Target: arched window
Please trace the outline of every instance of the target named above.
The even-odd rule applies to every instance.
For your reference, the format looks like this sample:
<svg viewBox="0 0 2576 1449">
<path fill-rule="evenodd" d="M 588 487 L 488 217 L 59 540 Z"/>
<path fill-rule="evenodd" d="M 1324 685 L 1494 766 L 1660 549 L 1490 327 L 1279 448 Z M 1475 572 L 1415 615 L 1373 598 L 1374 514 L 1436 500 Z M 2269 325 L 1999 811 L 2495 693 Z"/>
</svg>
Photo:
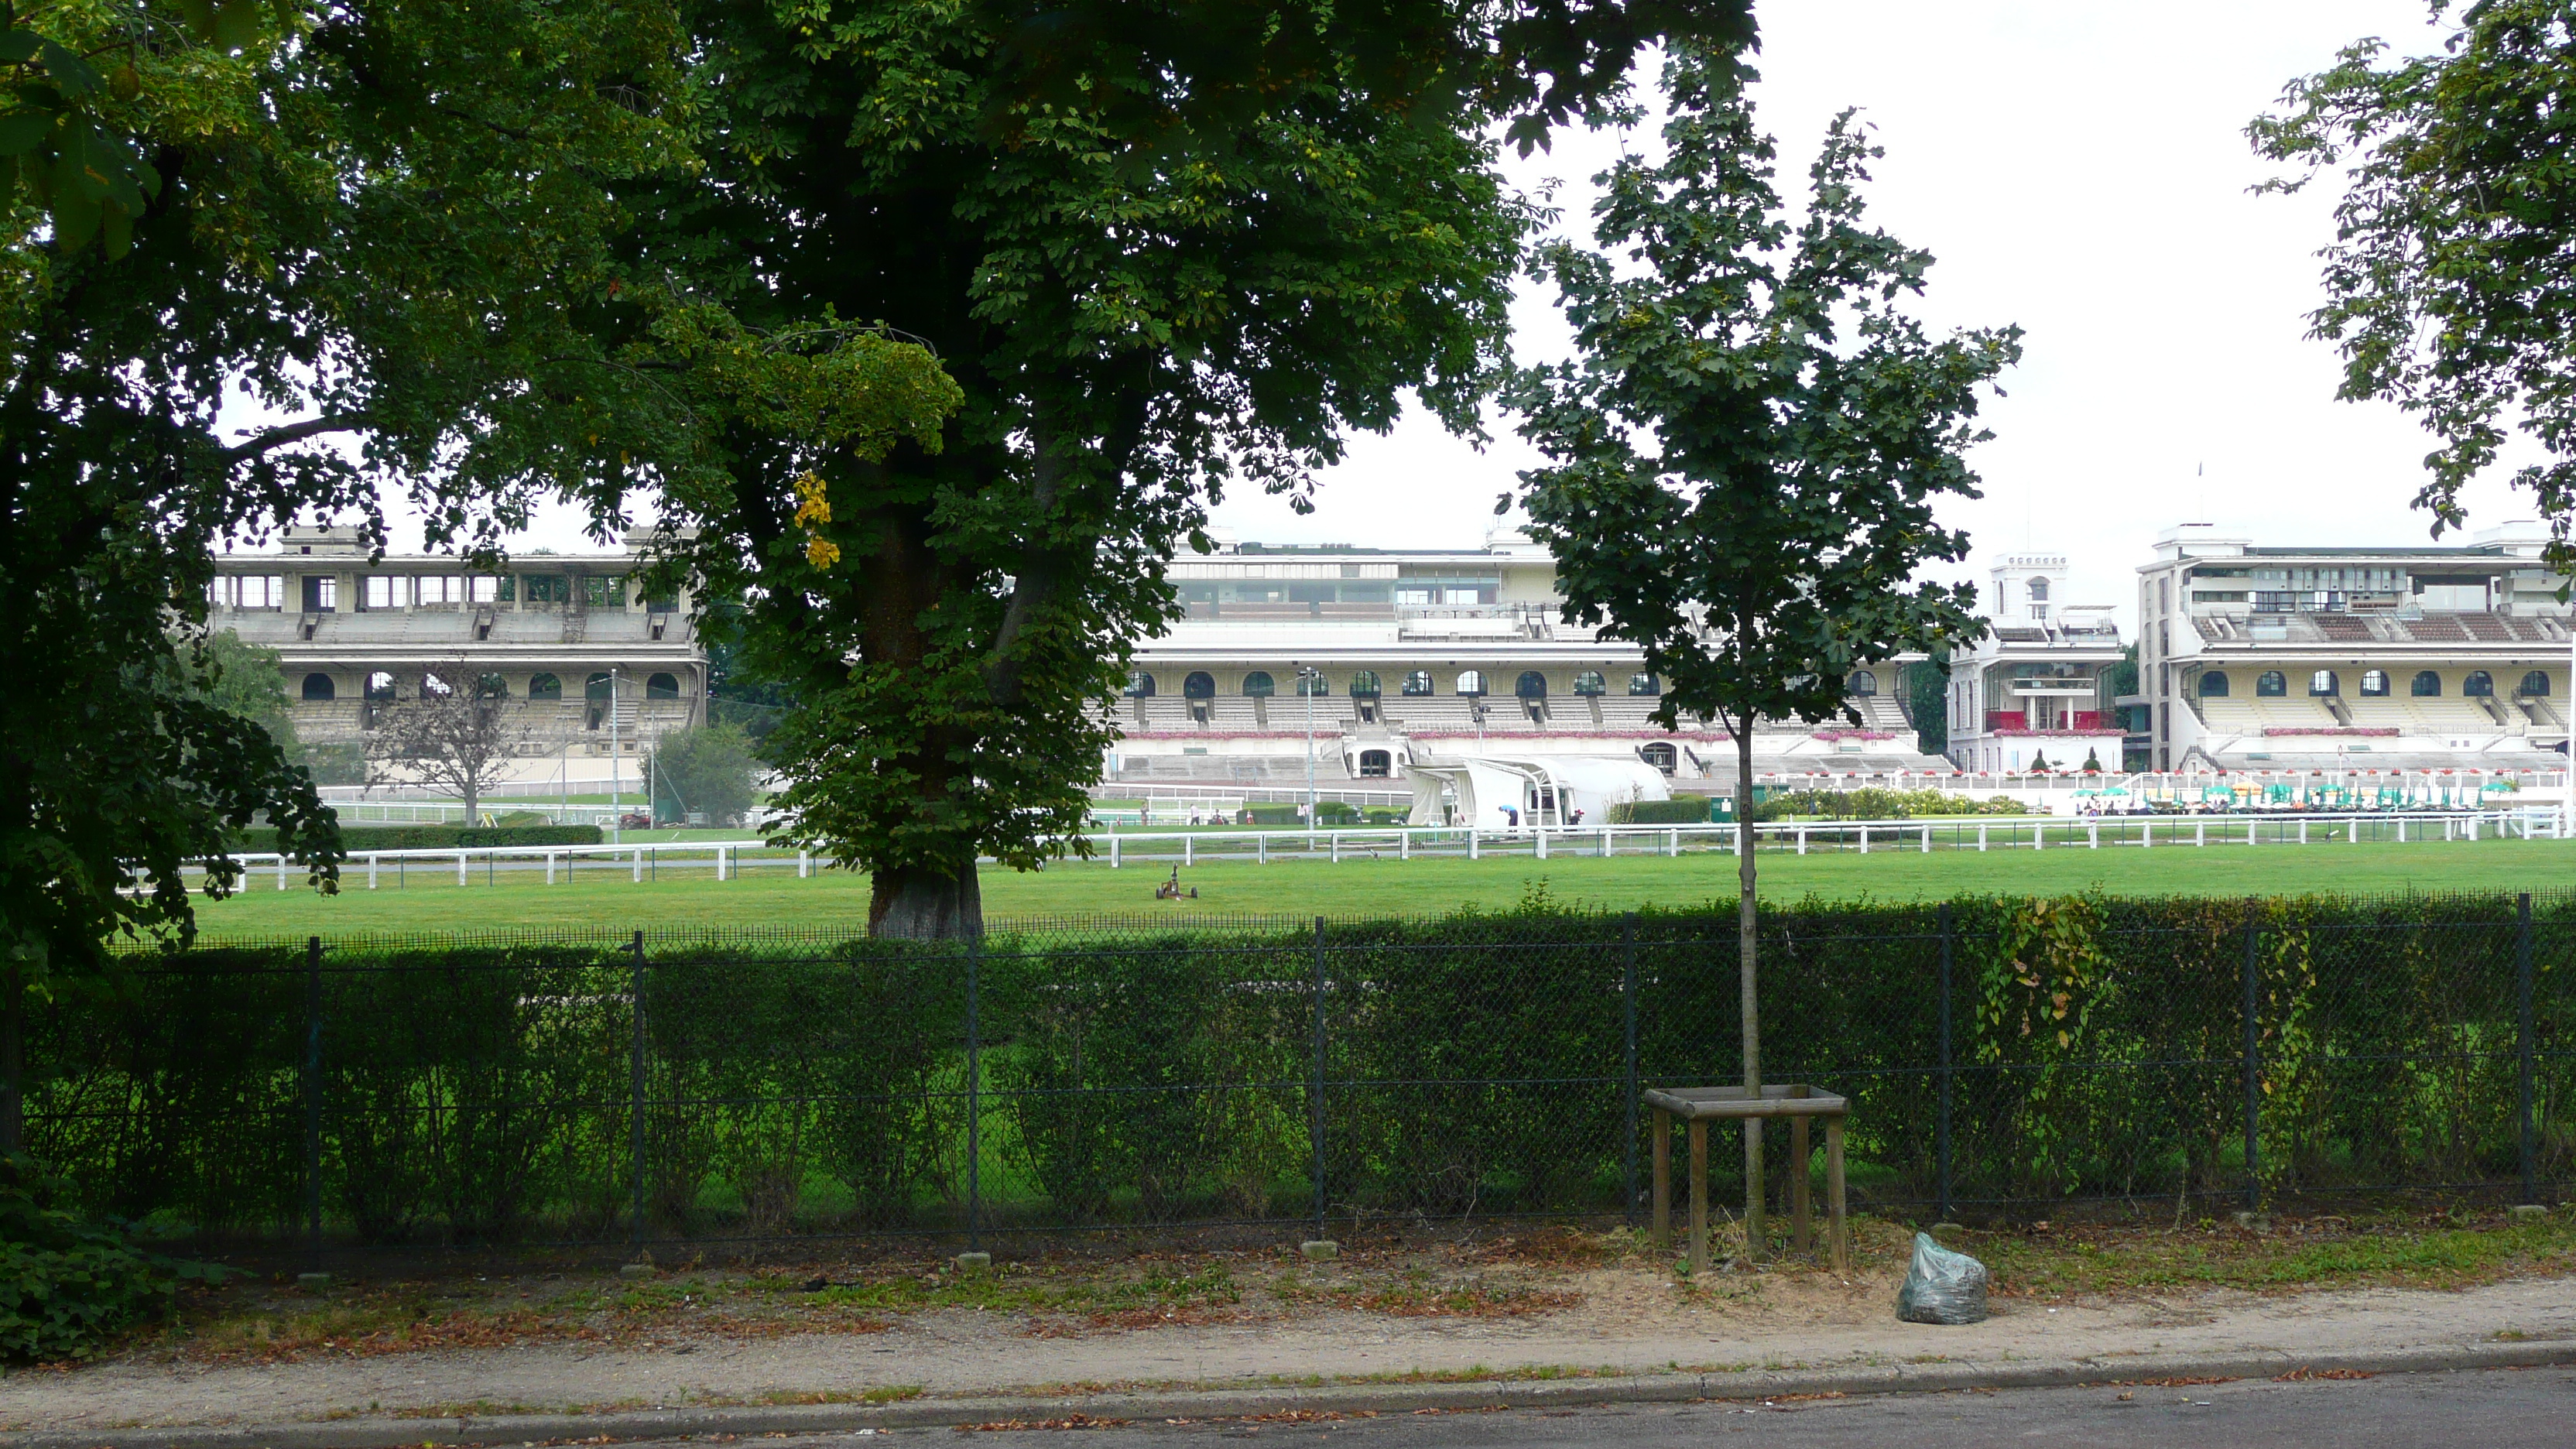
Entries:
<svg viewBox="0 0 2576 1449">
<path fill-rule="evenodd" d="M 1639 751 L 1640 759 L 1668 776 L 1676 771 L 1678 760 L 1676 748 L 1671 743 L 1658 741 L 1642 746 Z"/>
<path fill-rule="evenodd" d="M 551 673 L 540 673 L 532 676 L 528 687 L 527 696 L 530 700 L 560 700 L 562 696 L 562 685 L 559 677 Z"/>
<path fill-rule="evenodd" d="M 1358 775 L 1363 778 L 1387 778 L 1391 776 L 1391 751 L 1379 749 L 1362 750 L 1358 756 Z"/>
<path fill-rule="evenodd" d="M 1142 698 L 1155 696 L 1156 689 L 1154 677 L 1149 673 L 1141 671 L 1131 671 L 1124 693 L 1129 698 Z"/>
<path fill-rule="evenodd" d="M 2491 675 L 2485 670 L 2473 671 L 2464 678 L 2462 692 L 2465 697 L 2491 697 L 2493 693 L 2493 683 Z"/>
<path fill-rule="evenodd" d="M 1577 674 L 1573 682 L 1574 693 L 1578 696 L 1601 696 L 1606 694 L 1606 680 L 1599 671 L 1584 671 Z"/>
<path fill-rule="evenodd" d="M 1215 693 L 1215 682 L 1212 675 L 1205 671 L 1192 671 L 1185 676 L 1183 683 L 1183 694 L 1185 699 L 1212 699 Z"/>
<path fill-rule="evenodd" d="M 1486 692 L 1486 681 L 1481 671 L 1468 670 L 1460 673 L 1456 678 L 1455 691 L 1459 696 L 1483 696 Z"/>
<path fill-rule="evenodd" d="M 1265 671 L 1250 671 L 1244 677 L 1242 683 L 1242 693 L 1245 697 L 1260 698 L 1274 697 L 1276 693 L 1275 681 L 1272 675 Z"/>
<path fill-rule="evenodd" d="M 1353 672 L 1348 691 L 1353 698 L 1377 698 L 1382 693 L 1380 678 L 1374 671 L 1362 670 Z"/>
<path fill-rule="evenodd" d="M 1860 670 L 1852 673 L 1848 678 L 1846 693 L 1853 697 L 1873 697 L 1877 694 L 1878 688 L 1876 677 L 1872 671 Z"/>
<path fill-rule="evenodd" d="M 1331 692 L 1328 678 L 1320 672 L 1305 672 L 1300 675 L 1297 692 L 1301 696 L 1329 696 Z"/>
<path fill-rule="evenodd" d="M 2228 675 L 2217 671 L 2208 671 L 2200 675 L 2198 688 L 2200 696 L 2204 698 L 2221 698 L 2229 696 L 2230 688 Z"/>
<path fill-rule="evenodd" d="M 1627 692 L 1631 696 L 1659 697 L 1662 692 L 1659 677 L 1650 673 L 1639 673 L 1631 676 Z"/>
<path fill-rule="evenodd" d="M 499 674 L 485 673 L 478 677 L 476 685 L 476 697 L 488 699 L 506 699 L 508 695 L 506 679 Z"/>
<path fill-rule="evenodd" d="M 680 699 L 680 686 L 675 674 L 657 672 L 647 677 L 645 694 L 647 699 Z"/>
<path fill-rule="evenodd" d="M 2258 675 L 2256 683 L 2256 696 L 2261 697 L 2286 697 L 2286 677 L 2281 671 L 2266 671 Z"/>
<path fill-rule="evenodd" d="M 2389 677 L 2384 671 L 2374 669 L 2366 671 L 2362 676 L 2360 683 L 2360 692 L 2363 697 L 2380 698 L 2389 696 L 2391 689 Z"/>
<path fill-rule="evenodd" d="M 397 698 L 397 690 L 393 674 L 379 671 L 368 675 L 362 691 L 364 700 L 373 703 L 391 702 Z"/>
<path fill-rule="evenodd" d="M 336 699 L 336 684 L 330 675 L 316 672 L 306 674 L 301 683 L 301 698 L 307 702 L 330 702 Z"/>
<path fill-rule="evenodd" d="M 2042 577 L 2034 577 L 2028 581 L 2028 597 L 2032 602 L 2041 603 L 2048 601 L 2050 595 L 2048 579 Z"/>
<path fill-rule="evenodd" d="M 2442 685 L 2440 677 L 2436 671 L 2424 670 L 2414 675 L 2411 683 L 2410 692 L 2413 697 L 2424 698 L 2439 697 L 2442 693 Z"/>
<path fill-rule="evenodd" d="M 611 674 L 606 672 L 596 672 L 589 675 L 585 682 L 585 699 L 592 703 L 607 703 L 613 699 L 615 682 Z"/>
<path fill-rule="evenodd" d="M 1547 695 L 1547 682 L 1544 674 L 1537 671 L 1523 671 L 1517 678 L 1515 690 L 1516 696 L 1523 699 L 1544 699 Z"/>
<path fill-rule="evenodd" d="M 2550 680 L 2546 672 L 2536 670 L 2525 674 L 2516 692 L 2523 697 L 2538 698 L 2548 697 L 2551 692 Z"/>
<path fill-rule="evenodd" d="M 2330 670 L 2317 670 L 2312 675 L 2308 692 L 2313 697 L 2331 697 L 2339 694 L 2339 679 L 2336 673 Z"/>
<path fill-rule="evenodd" d="M 1415 670 L 1404 675 L 1402 685 L 1402 693 L 1407 696 L 1430 696 L 1436 692 L 1435 682 L 1430 672 L 1426 670 Z"/>
</svg>

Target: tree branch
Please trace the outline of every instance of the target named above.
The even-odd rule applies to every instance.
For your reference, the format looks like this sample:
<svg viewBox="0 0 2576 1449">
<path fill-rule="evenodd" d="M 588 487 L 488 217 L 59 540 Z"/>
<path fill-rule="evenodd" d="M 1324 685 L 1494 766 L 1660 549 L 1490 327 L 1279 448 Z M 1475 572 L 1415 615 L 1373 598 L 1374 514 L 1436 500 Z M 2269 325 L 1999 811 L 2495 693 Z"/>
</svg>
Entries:
<svg viewBox="0 0 2576 1449">
<path fill-rule="evenodd" d="M 353 430 L 371 421 L 365 413 L 331 414 L 274 428 L 256 434 L 217 455 L 226 466 L 242 462 L 274 449 L 328 433 Z"/>
</svg>

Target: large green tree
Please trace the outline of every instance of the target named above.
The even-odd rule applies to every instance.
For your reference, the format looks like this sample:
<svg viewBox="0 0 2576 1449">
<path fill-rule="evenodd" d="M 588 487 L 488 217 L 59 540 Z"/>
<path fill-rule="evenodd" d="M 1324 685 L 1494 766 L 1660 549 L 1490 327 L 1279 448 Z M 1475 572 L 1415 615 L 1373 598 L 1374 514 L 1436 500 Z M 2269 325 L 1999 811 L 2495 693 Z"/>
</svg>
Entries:
<svg viewBox="0 0 2576 1449">
<path fill-rule="evenodd" d="M 1553 549 L 1568 618 L 1636 644 L 1666 687 L 1658 717 L 1670 728 L 1686 713 L 1724 721 L 1737 747 L 1739 820 L 1752 818 L 1754 727 L 1764 717 L 1819 722 L 1845 712 L 1844 679 L 1853 666 L 1977 637 L 1973 588 L 1917 579 L 1923 564 L 1964 559 L 1969 540 L 1934 516 L 1943 500 L 1977 496 L 1965 452 L 1985 436 L 1974 424 L 1981 389 L 2019 356 L 2018 328 L 1932 336 L 1898 304 L 1921 289 L 1932 257 L 1866 225 L 1861 190 L 1877 150 L 1848 111 L 1833 122 L 1812 170 L 1804 218 L 1789 217 L 1773 181 L 1774 143 L 1759 131 L 1735 61 L 1681 50 L 1665 67 L 1664 158 L 1624 160 L 1602 176 L 1594 236 L 1604 251 L 1559 242 L 1540 254 L 1576 336 L 1575 359 L 1523 371 L 1506 395 L 1547 464 L 1521 474 L 1533 534 Z M 1748 1091 L 1760 1087 L 1754 833 L 1738 832 L 1743 1079 Z M 1747 1133 L 1748 1223 L 1760 1249 L 1761 1164 L 1758 1126 Z"/>
<path fill-rule="evenodd" d="M 1034 868 L 1078 828 L 1112 732 L 1102 705 L 1122 680 L 1131 645 L 1175 616 L 1162 566 L 1228 485 L 1299 492 L 1353 430 L 1387 427 L 1406 393 L 1466 431 L 1504 353 L 1509 282 L 1535 214 L 1495 173 L 1498 130 L 1526 144 L 1616 95 L 1635 52 L 1664 34 L 1727 47 L 1750 39 L 1744 0 L 1373 0 L 1073 0 L 694 0 L 688 13 L 704 90 L 701 175 L 642 193 L 632 300 L 608 322 L 621 364 L 585 392 L 587 456 L 493 461 L 496 478 L 552 468 L 614 519 L 657 490 L 672 560 L 712 596 L 740 599 L 739 659 L 797 702 L 762 745 L 785 777 L 786 837 L 872 873 L 878 933 L 945 936 L 980 929 L 977 857 Z"/>
<path fill-rule="evenodd" d="M 2314 336 L 2336 344 L 2345 363 L 2340 398 L 2392 400 L 2439 438 L 2415 504 L 2433 513 L 2435 535 L 2466 522 L 2459 494 L 2518 434 L 2539 444 L 2543 459 L 2515 470 L 2513 482 L 2531 491 L 2553 530 L 2552 559 L 2563 570 L 2576 560 L 2567 543 L 2576 502 L 2576 246 L 2576 111 L 2576 4 L 2568 0 L 2482 0 L 2466 6 L 2434 3 L 2434 19 L 2457 18 L 2439 54 L 2397 57 L 2376 37 L 2348 46 L 2330 70 L 2292 82 L 2279 108 L 2248 127 L 2258 154 L 2301 169 L 2263 189 L 2294 192 L 2321 175 L 2342 180 L 2335 240 L 2321 252 L 2327 302 L 2310 316 Z"/>
<path fill-rule="evenodd" d="M 347 7 L 224 0 L 66 0 L 0 10 L 0 520 L 0 869 L 0 1147 L 16 1141 L 15 1021 L 23 991 L 93 964 L 117 934 L 181 939 L 192 926 L 184 863 L 211 861 L 203 888 L 219 894 L 238 878 L 227 844 L 264 816 L 327 886 L 338 851 L 333 821 L 275 736 L 215 698 L 222 682 L 204 632 L 214 549 L 310 510 L 374 512 L 378 488 L 428 476 L 493 419 L 483 400 L 545 385 L 545 361 L 587 336 L 566 314 L 594 288 L 617 213 L 608 184 L 685 154 L 652 112 L 669 91 L 681 38 L 668 11 L 601 0 Z M 243 434 L 219 416 L 246 396 L 273 420 Z"/>
</svg>

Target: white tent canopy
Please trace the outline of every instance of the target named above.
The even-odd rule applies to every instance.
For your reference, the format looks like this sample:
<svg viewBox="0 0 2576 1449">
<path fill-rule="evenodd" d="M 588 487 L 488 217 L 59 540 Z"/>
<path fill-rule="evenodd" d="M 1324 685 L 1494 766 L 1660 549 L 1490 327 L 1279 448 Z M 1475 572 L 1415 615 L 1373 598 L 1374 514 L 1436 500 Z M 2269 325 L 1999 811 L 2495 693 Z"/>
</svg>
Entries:
<svg viewBox="0 0 2576 1449">
<path fill-rule="evenodd" d="M 1537 825 L 1556 827 L 1605 823 L 1609 806 L 1619 803 L 1668 800 L 1672 794 L 1662 771 L 1634 757 L 1549 756 L 1525 758 L 1487 757 L 1450 763 L 1413 763 L 1407 768 L 1415 794 L 1409 824 L 1425 826 L 1456 825 L 1492 829 Z"/>
</svg>

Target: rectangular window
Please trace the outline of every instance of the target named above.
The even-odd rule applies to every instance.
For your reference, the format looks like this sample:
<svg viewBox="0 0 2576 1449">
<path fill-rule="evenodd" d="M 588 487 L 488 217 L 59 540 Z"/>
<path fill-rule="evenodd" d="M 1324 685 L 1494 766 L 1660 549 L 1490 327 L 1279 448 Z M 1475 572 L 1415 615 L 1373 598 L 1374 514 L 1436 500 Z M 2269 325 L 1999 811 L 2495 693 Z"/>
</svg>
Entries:
<svg viewBox="0 0 2576 1449">
<path fill-rule="evenodd" d="M 284 595 L 284 579 L 279 576 L 241 576 L 236 579 L 238 607 L 246 609 L 277 609 L 282 607 Z"/>
<path fill-rule="evenodd" d="M 398 587 L 404 580 L 395 577 L 369 574 L 362 580 L 362 608 L 369 610 L 397 609 L 404 605 Z"/>
<path fill-rule="evenodd" d="M 331 612 L 336 610 L 336 577 L 328 575 L 304 575 L 302 579 L 302 610 L 308 613 Z"/>
<path fill-rule="evenodd" d="M 465 594 L 463 578 L 456 576 L 426 576 L 416 579 L 417 603 L 424 605 L 440 605 L 451 606 L 462 602 Z"/>
<path fill-rule="evenodd" d="M 569 601 L 571 580 L 564 575 L 527 575 L 518 577 L 523 602 L 561 604 Z"/>
<path fill-rule="evenodd" d="M 466 581 L 468 593 L 467 601 L 476 604 L 495 602 L 499 586 L 503 581 L 493 576 L 471 576 Z"/>
</svg>

